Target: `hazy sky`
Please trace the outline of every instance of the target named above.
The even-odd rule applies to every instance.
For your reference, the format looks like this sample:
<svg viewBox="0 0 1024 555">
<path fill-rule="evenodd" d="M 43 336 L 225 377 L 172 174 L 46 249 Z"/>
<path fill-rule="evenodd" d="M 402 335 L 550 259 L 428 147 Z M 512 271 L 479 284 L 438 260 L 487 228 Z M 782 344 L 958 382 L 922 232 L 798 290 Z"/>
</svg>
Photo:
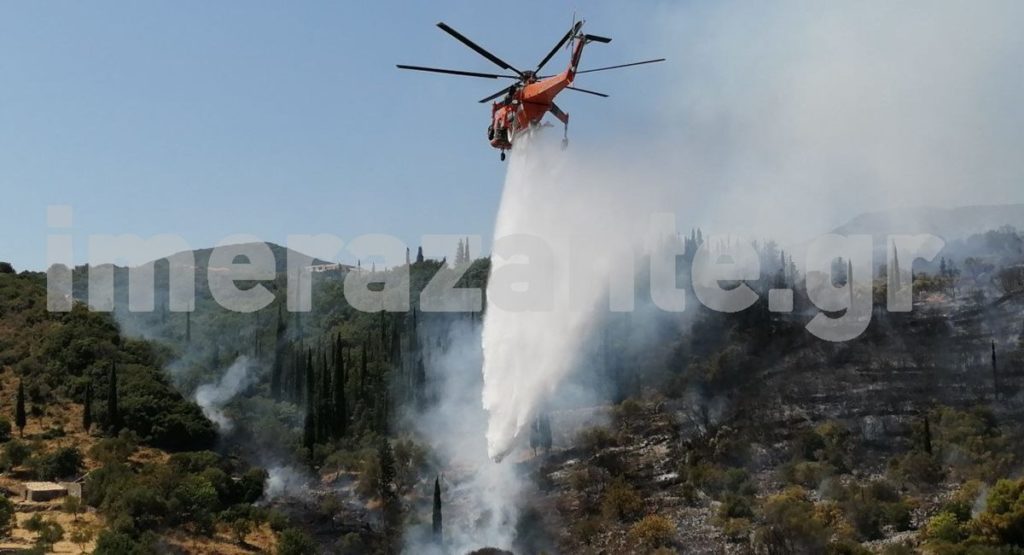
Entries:
<svg viewBox="0 0 1024 555">
<path fill-rule="evenodd" d="M 0 229 L 0 257 L 22 268 L 43 268 L 47 204 L 72 204 L 78 259 L 84 259 L 88 233 L 182 234 L 194 248 L 209 246 L 230 233 L 251 233 L 281 243 L 289 233 L 333 233 L 347 239 L 365 233 L 392 233 L 413 244 L 426 233 L 491 234 L 505 168 L 484 140 L 489 108 L 475 101 L 502 87 L 501 82 L 398 71 L 395 62 L 488 71 L 496 68 L 433 26 L 443 20 L 515 65 L 530 68 L 568 27 L 575 8 L 588 18 L 588 31 L 613 37 L 613 43 L 588 47 L 583 64 L 586 68 L 666 55 L 668 64 L 581 76 L 577 85 L 612 94 L 609 100 L 568 92 L 558 102 L 572 116 L 571 135 L 577 148 L 612 149 L 683 195 L 679 213 L 704 226 L 756 221 L 727 207 L 779 208 L 786 216 L 765 220 L 765 227 L 793 219 L 791 212 L 816 213 L 799 231 L 836 225 L 864 210 L 909 203 L 948 205 L 1024 201 L 1020 153 L 1022 144 L 1021 3 L 922 3 L 918 8 L 859 3 L 854 7 L 815 7 L 808 3 L 590 3 L 519 1 L 514 11 L 483 9 L 479 1 L 415 3 L 399 8 L 384 2 L 8 2 L 0 5 L 0 186 L 4 201 Z M 547 67 L 566 63 L 564 52 Z"/>
</svg>

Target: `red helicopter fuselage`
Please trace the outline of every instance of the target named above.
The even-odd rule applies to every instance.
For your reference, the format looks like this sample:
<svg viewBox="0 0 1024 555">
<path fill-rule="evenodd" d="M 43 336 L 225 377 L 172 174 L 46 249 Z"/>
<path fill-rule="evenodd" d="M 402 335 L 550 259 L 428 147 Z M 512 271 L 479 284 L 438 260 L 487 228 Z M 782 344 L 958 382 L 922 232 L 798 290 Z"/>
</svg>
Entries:
<svg viewBox="0 0 1024 555">
<path fill-rule="evenodd" d="M 562 73 L 542 79 L 531 74 L 525 79 L 524 83 L 508 93 L 504 98 L 493 102 L 491 124 L 488 128 L 488 136 L 491 146 L 503 150 L 510 149 L 514 135 L 518 132 L 540 124 L 545 114 L 550 112 L 564 124 L 568 125 L 569 115 L 553 105 L 554 98 L 563 90 L 572 85 L 586 40 L 581 37 L 576 40 L 569 66 Z"/>
</svg>

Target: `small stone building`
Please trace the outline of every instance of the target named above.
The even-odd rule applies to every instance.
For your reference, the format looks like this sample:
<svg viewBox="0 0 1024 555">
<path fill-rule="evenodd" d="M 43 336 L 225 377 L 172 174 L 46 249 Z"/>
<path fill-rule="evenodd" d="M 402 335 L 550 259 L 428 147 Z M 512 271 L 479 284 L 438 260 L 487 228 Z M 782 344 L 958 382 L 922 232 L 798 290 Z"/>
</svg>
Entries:
<svg viewBox="0 0 1024 555">
<path fill-rule="evenodd" d="M 59 485 L 65 488 L 67 496 L 77 497 L 81 499 L 83 498 L 83 487 L 84 479 L 81 479 L 77 481 L 67 482 L 59 482 Z"/>
<path fill-rule="evenodd" d="M 42 502 L 49 501 L 67 496 L 68 492 L 67 488 L 59 484 L 52 482 L 26 482 L 24 485 L 24 497 L 25 501 Z"/>
</svg>

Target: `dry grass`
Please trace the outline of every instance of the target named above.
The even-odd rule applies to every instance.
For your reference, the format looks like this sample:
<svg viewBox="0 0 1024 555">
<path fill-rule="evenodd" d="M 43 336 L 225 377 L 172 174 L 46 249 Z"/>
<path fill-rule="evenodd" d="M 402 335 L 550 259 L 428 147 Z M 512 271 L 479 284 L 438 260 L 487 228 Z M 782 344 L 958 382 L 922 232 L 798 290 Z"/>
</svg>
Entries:
<svg viewBox="0 0 1024 555">
<path fill-rule="evenodd" d="M 191 554 L 216 555 L 250 555 L 256 553 L 273 553 L 276 546 L 276 536 L 266 523 L 255 529 L 245 538 L 245 545 L 238 544 L 230 530 L 225 527 L 218 527 L 213 537 L 191 535 L 181 531 L 173 531 L 165 536 L 168 543 L 183 552 Z"/>
<path fill-rule="evenodd" d="M 64 530 L 64 539 L 53 546 L 53 553 L 70 554 L 90 553 L 95 546 L 95 538 L 103 526 L 101 518 L 94 512 L 81 512 L 77 517 L 60 511 L 61 500 L 50 503 L 18 503 L 16 515 L 17 526 L 12 532 L 11 537 L 0 543 L 0 551 L 10 549 L 23 549 L 31 547 L 35 543 L 36 534 L 25 529 L 23 524 L 35 514 L 41 514 L 44 520 L 57 522 Z M 77 545 L 69 541 L 73 531 L 79 527 L 93 531 L 92 540 L 82 546 Z"/>
</svg>

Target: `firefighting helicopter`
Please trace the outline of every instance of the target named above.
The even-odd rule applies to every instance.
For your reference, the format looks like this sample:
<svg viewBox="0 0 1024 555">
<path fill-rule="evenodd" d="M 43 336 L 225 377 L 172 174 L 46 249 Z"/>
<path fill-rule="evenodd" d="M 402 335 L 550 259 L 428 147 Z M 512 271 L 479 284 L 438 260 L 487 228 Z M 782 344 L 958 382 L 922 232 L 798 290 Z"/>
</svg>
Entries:
<svg viewBox="0 0 1024 555">
<path fill-rule="evenodd" d="M 501 151 L 500 159 L 505 161 L 505 151 L 511 149 L 514 138 L 521 132 L 539 126 L 544 115 L 549 112 L 564 124 L 563 149 L 568 145 L 567 130 L 570 115 L 558 107 L 553 100 L 562 90 L 567 89 L 606 98 L 607 94 L 572 86 L 577 74 L 596 72 L 665 61 L 661 58 L 578 71 L 578 66 L 584 46 L 591 42 L 608 43 L 612 40 L 606 37 L 580 33 L 585 21 L 574 21 L 570 29 L 544 57 L 533 70 L 520 71 L 475 43 L 443 22 L 437 23 L 438 27 L 499 67 L 516 75 L 497 74 L 397 64 L 397 68 L 412 70 L 491 79 L 515 79 L 513 84 L 478 101 L 482 104 L 493 100 L 491 122 L 487 130 L 487 136 L 491 146 Z M 548 61 L 569 41 L 573 42 L 570 61 L 567 68 L 559 74 L 544 76 L 539 73 Z"/>
</svg>

